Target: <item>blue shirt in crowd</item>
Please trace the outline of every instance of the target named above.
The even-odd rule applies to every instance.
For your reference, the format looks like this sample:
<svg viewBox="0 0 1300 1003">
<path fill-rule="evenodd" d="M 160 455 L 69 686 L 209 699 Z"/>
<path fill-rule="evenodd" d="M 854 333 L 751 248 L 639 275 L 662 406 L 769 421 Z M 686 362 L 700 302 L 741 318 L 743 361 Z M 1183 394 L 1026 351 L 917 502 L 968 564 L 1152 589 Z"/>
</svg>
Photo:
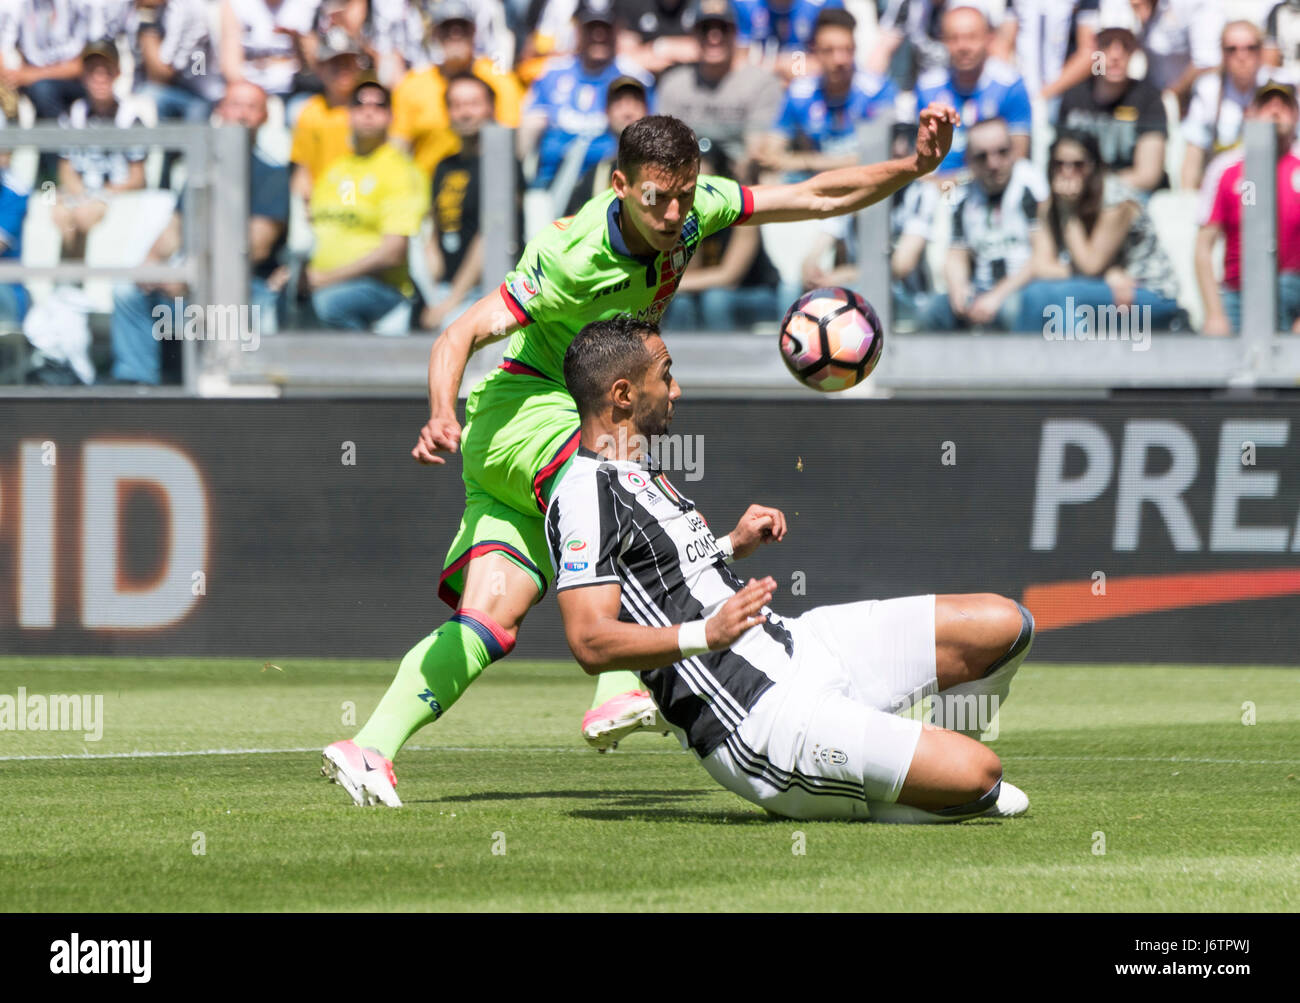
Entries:
<svg viewBox="0 0 1300 1003">
<path fill-rule="evenodd" d="M 584 72 L 580 58 L 570 56 L 554 60 L 548 70 L 530 87 L 523 113 L 545 111 L 549 118 L 549 126 L 541 137 L 535 187 L 546 187 L 550 185 L 570 143 L 578 137 L 589 139 L 605 133 L 609 127 L 606 115 L 607 93 L 610 84 L 619 76 L 631 76 L 645 84 L 648 97 L 653 108 L 652 78 L 638 65 L 619 57 L 594 75 Z"/>
<path fill-rule="evenodd" d="M 802 138 L 811 142 L 811 147 L 824 152 L 840 152 L 856 150 L 855 130 L 858 123 L 883 115 L 892 115 L 897 92 L 895 84 L 885 76 L 859 71 L 854 76 L 849 91 L 838 99 L 832 99 L 826 94 L 822 76 L 797 78 L 789 86 L 776 127 L 790 138 L 797 148 Z"/>
<path fill-rule="evenodd" d="M 918 115 L 929 103 L 938 100 L 952 105 L 961 115 L 961 124 L 955 131 L 951 150 L 940 166 L 939 171 L 955 170 L 965 166 L 966 131 L 976 122 L 996 117 L 1005 119 L 1012 134 L 1028 135 L 1031 131 L 1032 117 L 1029 96 L 1021 76 L 1008 64 L 990 58 L 985 63 L 982 73 L 973 90 L 966 92 L 959 91 L 949 68 L 937 68 L 921 75 L 916 87 Z"/>
<path fill-rule="evenodd" d="M 813 26 L 820 11 L 829 8 L 843 8 L 843 0 L 789 0 L 783 5 L 774 0 L 732 0 L 737 22 L 737 42 L 742 45 L 751 44 L 764 47 L 773 39 L 781 50 L 804 49 L 810 44 Z"/>
<path fill-rule="evenodd" d="M 7 169 L 0 173 L 0 239 L 6 244 L 0 255 L 0 259 L 11 260 L 21 259 L 22 249 L 22 231 L 27 208 L 29 192 Z M 17 315 L 12 320 L 21 321 L 30 306 L 30 297 L 21 284 L 12 284 L 8 286 L 12 292 Z"/>
</svg>

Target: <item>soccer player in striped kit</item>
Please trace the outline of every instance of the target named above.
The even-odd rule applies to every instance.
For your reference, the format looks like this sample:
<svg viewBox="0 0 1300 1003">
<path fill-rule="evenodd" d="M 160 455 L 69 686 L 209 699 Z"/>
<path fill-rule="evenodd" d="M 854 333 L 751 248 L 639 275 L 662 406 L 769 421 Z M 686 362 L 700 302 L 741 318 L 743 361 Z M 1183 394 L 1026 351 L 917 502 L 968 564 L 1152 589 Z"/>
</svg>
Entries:
<svg viewBox="0 0 1300 1003">
<path fill-rule="evenodd" d="M 786 517 L 777 509 L 751 505 L 732 532 L 718 541 L 695 506 L 637 452 L 666 432 L 681 391 L 671 373 L 671 357 L 654 323 L 626 316 L 592 323 L 579 332 L 565 353 L 564 372 L 581 420 L 579 451 L 548 502 L 546 529 L 567 641 L 586 672 L 637 671 L 677 736 L 722 786 L 778 815 L 800 819 L 839 818 L 914 823 L 1019 815 L 1029 808 L 1024 792 L 1003 781 L 1000 759 L 976 738 L 978 723 L 950 731 L 895 713 L 930 695 L 943 707 L 968 697 L 1000 705 L 1032 643 L 1033 619 L 1017 602 L 993 594 L 928 595 L 818 607 L 796 618 L 783 618 L 767 607 L 776 586 L 771 577 L 741 582 L 728 563 L 786 535 Z"/>
</svg>

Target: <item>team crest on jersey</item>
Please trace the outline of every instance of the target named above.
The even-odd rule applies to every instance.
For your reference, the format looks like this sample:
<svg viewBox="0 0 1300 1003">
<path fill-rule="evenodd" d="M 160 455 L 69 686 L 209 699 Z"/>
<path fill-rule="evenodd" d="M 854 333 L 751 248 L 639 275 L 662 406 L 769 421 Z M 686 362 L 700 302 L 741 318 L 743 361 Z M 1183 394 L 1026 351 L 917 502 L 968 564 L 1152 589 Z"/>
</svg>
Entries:
<svg viewBox="0 0 1300 1003">
<path fill-rule="evenodd" d="M 822 747 L 818 747 L 814 752 L 814 757 L 824 764 L 834 766 L 840 766 L 845 765 L 848 761 L 847 754 L 841 750 L 832 748 Z"/>
</svg>

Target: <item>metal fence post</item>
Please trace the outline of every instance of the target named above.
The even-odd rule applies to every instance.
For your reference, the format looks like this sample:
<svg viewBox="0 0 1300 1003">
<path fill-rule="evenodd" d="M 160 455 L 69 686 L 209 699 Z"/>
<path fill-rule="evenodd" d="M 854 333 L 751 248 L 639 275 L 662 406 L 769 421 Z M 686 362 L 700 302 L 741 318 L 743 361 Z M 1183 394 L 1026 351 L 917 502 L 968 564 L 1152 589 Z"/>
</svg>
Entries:
<svg viewBox="0 0 1300 1003">
<path fill-rule="evenodd" d="M 251 199 L 249 170 L 250 156 L 250 135 L 243 127 L 222 126 L 210 129 L 207 165 L 209 169 L 209 238 L 204 247 L 197 249 L 206 286 L 204 299 L 198 302 L 224 308 L 250 304 L 250 267 L 248 237 Z M 208 373 L 221 376 L 229 372 L 242 345 L 233 341 L 214 341 L 204 343 L 202 364 Z M 192 390 L 197 389 L 187 372 L 186 387 Z M 249 310 L 250 324 L 257 322 Z M 239 331 L 240 338 L 247 332 Z"/>
<path fill-rule="evenodd" d="M 1265 372 L 1276 333 L 1277 294 L 1277 165 L 1275 128 L 1270 122 L 1247 121 L 1244 130 L 1245 160 L 1243 178 L 1241 225 L 1241 349 L 1244 375 L 1252 382 Z"/>
<path fill-rule="evenodd" d="M 518 257 L 517 212 L 518 198 L 513 129 L 490 124 L 482 129 L 480 135 L 480 232 L 483 238 L 483 274 L 486 281 L 498 281 L 514 267 Z"/>
<path fill-rule="evenodd" d="M 185 147 L 187 179 L 183 196 L 182 239 L 186 260 L 192 263 L 196 275 L 188 285 L 186 297 L 190 302 L 204 304 L 210 300 L 211 280 L 211 229 L 217 210 L 217 201 L 213 196 L 213 179 L 219 176 L 219 170 L 213 161 L 207 129 L 195 129 L 192 143 Z M 182 383 L 188 395 L 197 395 L 200 375 L 200 353 L 197 341 L 181 339 Z M 178 332 L 185 329 L 179 317 L 174 321 Z"/>
<path fill-rule="evenodd" d="M 875 309 L 885 332 L 892 332 L 893 318 L 890 263 L 891 246 L 890 231 L 891 199 L 887 198 L 855 214 L 852 225 L 857 226 L 858 262 L 860 272 L 859 291 Z M 889 159 L 891 126 L 887 120 L 876 120 L 861 124 L 856 131 L 861 162 L 865 164 L 883 161 Z"/>
</svg>

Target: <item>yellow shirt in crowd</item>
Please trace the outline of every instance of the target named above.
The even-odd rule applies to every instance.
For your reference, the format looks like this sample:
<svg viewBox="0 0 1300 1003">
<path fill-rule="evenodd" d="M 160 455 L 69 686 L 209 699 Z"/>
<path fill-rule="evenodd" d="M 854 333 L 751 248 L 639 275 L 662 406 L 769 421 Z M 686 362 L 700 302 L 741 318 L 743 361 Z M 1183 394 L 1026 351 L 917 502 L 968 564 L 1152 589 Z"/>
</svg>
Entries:
<svg viewBox="0 0 1300 1003">
<path fill-rule="evenodd" d="M 429 184 L 409 157 L 387 142 L 368 155 L 347 154 L 332 162 L 314 186 L 310 205 L 316 244 L 310 266 L 317 270 L 329 270 L 354 261 L 375 250 L 386 235 L 416 236 L 429 209 L 430 195 Z M 414 291 L 405 262 L 377 276 L 409 296 Z"/>
<path fill-rule="evenodd" d="M 408 73 L 393 91 L 393 122 L 391 134 L 409 144 L 419 168 L 431 177 L 438 162 L 459 149 L 459 140 L 450 127 L 445 97 L 446 81 L 438 67 L 432 66 L 427 69 Z M 497 123 L 512 128 L 519 125 L 523 96 L 523 91 L 514 73 L 497 73 L 491 59 L 483 55 L 473 63 L 472 72 L 491 86 L 496 94 L 495 109 Z"/>
<path fill-rule="evenodd" d="M 293 133 L 290 161 L 305 167 L 314 181 L 320 180 L 327 168 L 334 160 L 351 152 L 351 136 L 349 106 L 330 107 L 323 95 L 315 95 L 303 106 Z"/>
</svg>

